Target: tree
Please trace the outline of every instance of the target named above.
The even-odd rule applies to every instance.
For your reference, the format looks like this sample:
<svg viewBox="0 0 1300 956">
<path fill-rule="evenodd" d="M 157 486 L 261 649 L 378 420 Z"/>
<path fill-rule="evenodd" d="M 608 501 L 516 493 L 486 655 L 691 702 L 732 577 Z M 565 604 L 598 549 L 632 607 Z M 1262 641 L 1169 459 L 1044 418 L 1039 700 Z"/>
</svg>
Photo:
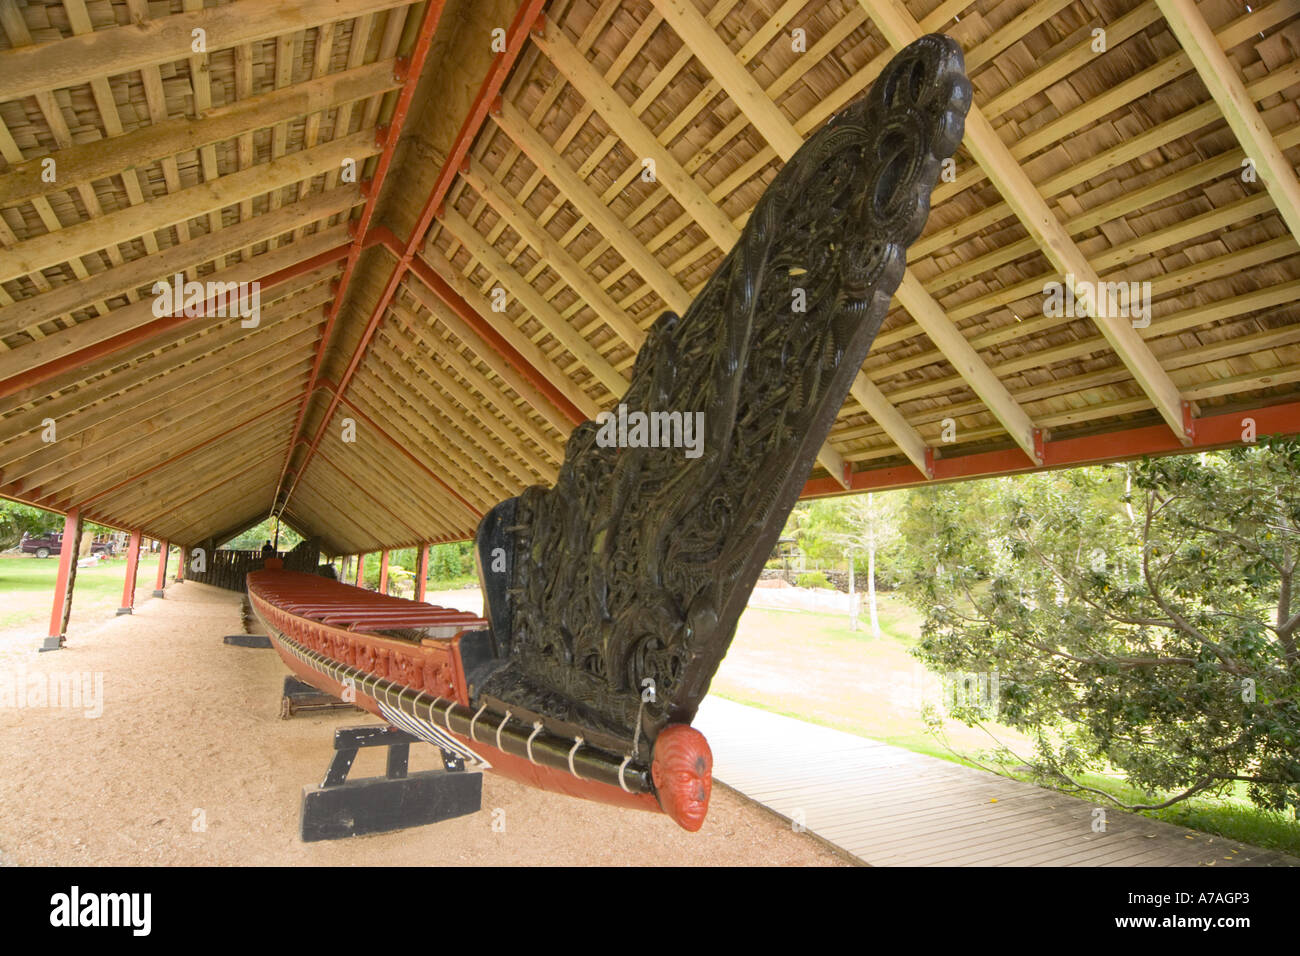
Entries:
<svg viewBox="0 0 1300 956">
<path fill-rule="evenodd" d="M 835 537 L 850 530 L 845 521 L 845 499 L 835 498 L 817 500 L 797 505 L 792 511 L 785 526 L 784 535 L 793 539 L 804 556 L 815 561 L 838 561 L 843 555 L 843 546 Z"/>
<path fill-rule="evenodd" d="M 879 640 L 880 634 L 876 593 L 876 565 L 878 555 L 897 539 L 897 528 L 894 497 L 867 493 L 846 498 L 842 512 L 842 521 L 847 530 L 832 533 L 828 536 L 843 548 L 852 563 L 859 554 L 867 557 L 867 585 L 869 616 L 873 637 Z M 853 627 L 856 630 L 856 611 L 851 611 Z"/>
<path fill-rule="evenodd" d="M 280 522 L 278 530 L 278 543 L 276 532 L 276 519 L 269 517 L 246 530 L 220 546 L 232 550 L 259 550 L 267 540 L 277 542 L 277 550 L 281 552 L 290 551 L 302 541 L 303 537 L 287 524 Z"/>
<path fill-rule="evenodd" d="M 391 559 L 388 569 L 388 593 L 400 596 L 408 591 L 413 592 L 415 585 L 415 572 L 400 564 L 394 564 Z"/>
<path fill-rule="evenodd" d="M 20 543 L 25 533 L 35 537 L 61 530 L 64 519 L 55 513 L 31 506 L 8 500 L 0 500 L 0 550 L 7 550 L 14 547 Z"/>
<path fill-rule="evenodd" d="M 429 568 L 429 581 L 444 583 L 454 582 L 458 579 L 474 573 L 473 552 L 472 542 L 456 542 L 445 544 L 430 546 Z"/>
<path fill-rule="evenodd" d="M 1300 441 L 1264 439 L 1258 445 L 1221 452 L 917 490 L 904 525 L 912 561 L 905 592 L 927 615 L 917 655 L 940 671 L 997 673 L 997 718 L 1034 740 L 1034 767 L 1047 778 L 1085 790 L 1075 779 L 1082 771 L 1116 767 L 1147 793 L 1173 793 L 1160 807 L 1202 792 L 1221 792 L 1241 781 L 1254 804 L 1267 809 L 1300 808 L 1300 603 L 1295 577 L 1300 553 Z M 964 702 L 953 713 L 973 724 L 982 718 L 976 702 Z"/>
</svg>

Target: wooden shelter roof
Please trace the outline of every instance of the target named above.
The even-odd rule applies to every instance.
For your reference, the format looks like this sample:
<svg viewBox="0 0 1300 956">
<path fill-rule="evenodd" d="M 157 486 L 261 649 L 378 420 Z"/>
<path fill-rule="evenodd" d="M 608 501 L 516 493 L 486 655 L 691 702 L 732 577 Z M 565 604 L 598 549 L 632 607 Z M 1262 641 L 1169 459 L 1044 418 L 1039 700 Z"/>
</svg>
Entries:
<svg viewBox="0 0 1300 956">
<path fill-rule="evenodd" d="M 809 495 L 1064 464 L 1234 441 L 1249 416 L 1264 430 L 1300 431 L 1300 4 L 1295 0 L 861 0 L 453 0 L 394 5 L 390 0 L 0 0 L 0 494 L 182 543 L 206 541 L 276 511 L 335 554 L 467 537 L 492 503 L 555 476 L 572 425 L 618 403 L 644 332 L 664 309 L 683 310 L 728 250 L 765 186 L 808 134 L 867 88 L 893 53 L 923 32 L 947 32 L 963 45 L 975 95 L 966 135 L 878 339 L 819 458 Z M 179 273 L 194 281 L 261 282 L 261 319 L 157 314 L 153 284 Z M 1045 312 L 1044 283 L 1150 282 L 1150 321 Z"/>
</svg>

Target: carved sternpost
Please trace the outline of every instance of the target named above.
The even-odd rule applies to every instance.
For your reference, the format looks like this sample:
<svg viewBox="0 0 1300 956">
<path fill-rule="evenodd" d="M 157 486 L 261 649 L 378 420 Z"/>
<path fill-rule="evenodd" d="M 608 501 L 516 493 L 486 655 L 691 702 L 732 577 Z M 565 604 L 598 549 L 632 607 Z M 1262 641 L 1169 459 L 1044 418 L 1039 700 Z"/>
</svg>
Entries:
<svg viewBox="0 0 1300 956">
<path fill-rule="evenodd" d="M 868 94 L 836 115 L 798 150 L 759 200 L 738 242 L 683 316 L 666 313 L 654 324 L 636 359 L 630 384 L 613 416 L 574 429 L 555 487 L 533 486 L 489 512 L 478 532 L 479 561 L 499 662 L 477 694 L 532 713 L 554 727 L 606 738 L 631 751 L 671 723 L 689 723 L 732 639 L 738 618 L 868 351 L 903 274 L 907 247 L 922 231 L 942 163 L 959 145 L 971 96 L 960 50 L 950 38 L 932 34 L 908 46 L 886 67 Z"/>
</svg>

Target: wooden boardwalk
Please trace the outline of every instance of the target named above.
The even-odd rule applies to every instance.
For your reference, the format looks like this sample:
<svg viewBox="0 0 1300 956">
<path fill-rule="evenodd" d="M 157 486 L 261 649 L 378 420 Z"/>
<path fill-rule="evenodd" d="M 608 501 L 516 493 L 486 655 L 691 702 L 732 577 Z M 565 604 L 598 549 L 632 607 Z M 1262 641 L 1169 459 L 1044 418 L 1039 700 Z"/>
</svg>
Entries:
<svg viewBox="0 0 1300 956">
<path fill-rule="evenodd" d="M 694 723 L 707 737 L 714 753 L 714 778 L 861 861 L 872 866 L 1224 866 L 1296 865 L 1296 858 L 1106 807 L 1104 831 L 1096 828 L 1098 805 L 1029 784 L 714 697 L 706 698 Z"/>
</svg>

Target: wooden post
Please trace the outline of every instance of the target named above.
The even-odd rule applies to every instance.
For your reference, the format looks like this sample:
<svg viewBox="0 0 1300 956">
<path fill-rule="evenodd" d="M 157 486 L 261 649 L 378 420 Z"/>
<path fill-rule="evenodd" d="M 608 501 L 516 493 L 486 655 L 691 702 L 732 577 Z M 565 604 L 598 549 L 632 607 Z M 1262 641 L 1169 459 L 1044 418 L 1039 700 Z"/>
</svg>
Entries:
<svg viewBox="0 0 1300 956">
<path fill-rule="evenodd" d="M 170 545 L 168 541 L 162 540 L 160 544 L 157 575 L 152 597 L 161 598 L 165 597 L 166 576 Z"/>
<path fill-rule="evenodd" d="M 122 604 L 117 613 L 118 615 L 129 614 L 133 613 L 137 571 L 141 544 L 141 532 L 137 530 L 131 533 L 128 549 L 127 562 Z"/>
<path fill-rule="evenodd" d="M 381 552 L 381 557 L 378 588 L 378 593 L 383 594 L 387 594 L 389 555 L 389 551 L 385 550 Z"/>
<path fill-rule="evenodd" d="M 175 583 L 184 583 L 185 566 L 187 557 L 187 545 L 178 545 L 178 558 Z"/>
<path fill-rule="evenodd" d="M 426 597 L 426 593 L 429 564 L 429 554 L 430 544 L 421 544 L 418 549 L 418 553 L 415 592 L 415 601 L 424 602 Z"/>
<path fill-rule="evenodd" d="M 71 611 L 77 564 L 77 552 L 82 530 L 82 521 L 79 508 L 73 507 L 66 513 L 59 560 L 49 634 L 39 650 L 45 652 L 59 649 L 65 644 L 67 627 Z"/>
<path fill-rule="evenodd" d="M 365 553 L 357 554 L 357 562 L 355 582 L 356 587 L 361 588 L 365 587 L 364 575 L 365 559 Z"/>
</svg>

